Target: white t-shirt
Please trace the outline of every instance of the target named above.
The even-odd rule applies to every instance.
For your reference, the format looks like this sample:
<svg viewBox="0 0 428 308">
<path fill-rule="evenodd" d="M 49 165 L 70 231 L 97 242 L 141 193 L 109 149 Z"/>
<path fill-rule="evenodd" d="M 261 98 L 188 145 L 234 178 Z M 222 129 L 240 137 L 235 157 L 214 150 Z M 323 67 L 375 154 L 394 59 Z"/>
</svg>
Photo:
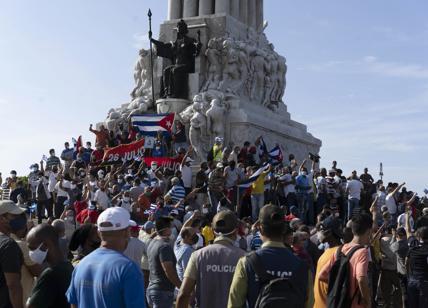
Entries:
<svg viewBox="0 0 428 308">
<path fill-rule="evenodd" d="M 399 215 L 397 221 L 397 227 L 401 227 L 405 228 L 406 222 L 406 213 L 402 213 L 404 214 Z M 410 227 L 413 232 L 414 229 L 414 221 L 412 216 L 410 216 L 409 221 Z"/>
<path fill-rule="evenodd" d="M 180 170 L 182 174 L 182 178 L 183 184 L 185 188 L 191 188 L 192 186 L 192 168 L 185 165 L 182 166 L 180 166 Z"/>
<path fill-rule="evenodd" d="M 56 180 L 57 174 L 53 173 L 55 172 L 49 171 L 48 178 L 48 189 L 51 193 L 55 191 L 55 186 L 57 182 L 57 178 Z M 63 185 L 65 184 L 62 185 L 65 187 L 67 187 Z"/>
<path fill-rule="evenodd" d="M 60 182 L 57 182 L 55 185 L 55 190 L 57 193 L 57 197 L 64 197 L 68 198 L 68 193 L 60 188 L 60 186 L 59 188 Z M 71 187 L 71 183 L 69 181 L 65 180 L 63 180 L 62 185 L 65 189 L 66 188 L 70 189 Z"/>
<path fill-rule="evenodd" d="M 291 193 L 295 193 L 295 184 L 287 184 L 289 185 L 284 185 L 284 195 L 286 198 L 288 194 Z M 280 178 L 281 181 L 287 182 L 291 182 L 292 180 L 292 175 L 290 174 L 286 174 L 281 177 Z"/>
<path fill-rule="evenodd" d="M 140 269 L 142 265 L 142 260 L 143 254 L 147 253 L 146 252 L 146 245 L 140 239 L 132 237 L 130 237 L 127 247 L 123 254 L 135 262 Z"/>
<path fill-rule="evenodd" d="M 101 191 L 101 189 L 99 189 L 95 192 L 94 201 L 95 201 L 100 205 L 103 210 L 107 209 L 109 205 L 110 200 L 106 192 Z"/>
<path fill-rule="evenodd" d="M 356 199 L 360 200 L 361 191 L 363 190 L 363 184 L 358 180 L 353 179 L 353 180 L 348 181 L 347 185 L 347 189 L 349 192 L 348 199 Z"/>
<path fill-rule="evenodd" d="M 393 194 L 388 194 L 385 199 L 385 204 L 388 208 L 389 213 L 393 215 L 394 213 L 395 215 L 397 211 L 397 207 L 395 199 Z"/>
<path fill-rule="evenodd" d="M 240 177 L 240 171 L 235 167 L 233 171 L 228 165 L 225 169 L 226 177 L 226 184 L 225 182 L 226 188 L 230 188 L 236 185 L 236 183 Z"/>
</svg>

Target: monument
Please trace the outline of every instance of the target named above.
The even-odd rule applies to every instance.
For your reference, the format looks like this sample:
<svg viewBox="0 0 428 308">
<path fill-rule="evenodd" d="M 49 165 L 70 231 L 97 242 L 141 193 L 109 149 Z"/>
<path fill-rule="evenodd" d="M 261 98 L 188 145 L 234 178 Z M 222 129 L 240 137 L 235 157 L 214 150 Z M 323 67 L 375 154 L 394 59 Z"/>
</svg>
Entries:
<svg viewBox="0 0 428 308">
<path fill-rule="evenodd" d="M 135 87 L 131 94 L 132 101 L 110 111 L 105 123 L 109 129 L 116 129 L 120 123 L 127 124 L 130 115 L 145 113 L 176 113 L 176 119 L 184 123 L 190 140 L 199 159 L 204 160 L 216 137 L 223 137 L 226 145 L 240 145 L 247 140 L 252 142 L 261 135 L 270 148 L 277 143 L 282 146 L 286 154 L 293 153 L 299 161 L 307 157 L 308 153 L 318 153 L 322 142 L 310 134 L 305 125 L 292 120 L 284 101 L 287 68 L 286 59 L 277 53 L 273 44 L 269 42 L 264 32 L 267 26 L 263 14 L 264 0 L 168 0 L 168 19 L 160 27 L 159 40 L 152 39 L 155 51 L 152 59 L 148 51 L 142 50 L 135 68 Z M 152 91 L 151 80 L 153 76 L 155 102 L 151 95 Z"/>
</svg>

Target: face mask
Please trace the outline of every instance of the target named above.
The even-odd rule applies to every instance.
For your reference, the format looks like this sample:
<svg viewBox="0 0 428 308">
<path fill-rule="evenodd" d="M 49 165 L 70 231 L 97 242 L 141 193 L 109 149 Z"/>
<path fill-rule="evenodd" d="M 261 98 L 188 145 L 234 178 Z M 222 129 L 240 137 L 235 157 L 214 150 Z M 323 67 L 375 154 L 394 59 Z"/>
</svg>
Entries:
<svg viewBox="0 0 428 308">
<path fill-rule="evenodd" d="M 103 179 L 104 178 L 104 174 L 99 174 L 98 177 L 99 179 Z"/>
<path fill-rule="evenodd" d="M 11 174 L 11 176 L 14 180 L 16 178 L 16 174 Z"/>
<path fill-rule="evenodd" d="M 52 157 L 56 155 L 55 154 L 54 152 L 52 153 L 51 154 Z"/>
<path fill-rule="evenodd" d="M 78 157 L 77 160 L 78 162 L 82 162 L 84 160 L 80 157 Z"/>
<path fill-rule="evenodd" d="M 203 208 L 202 211 L 203 214 L 208 214 L 209 211 L 208 208 Z"/>
<path fill-rule="evenodd" d="M 155 171 L 157 169 L 157 165 L 152 165 L 151 168 L 152 171 Z"/>
<path fill-rule="evenodd" d="M 76 190 L 76 185 L 74 184 L 70 184 L 70 189 L 74 190 L 75 188 Z"/>
<path fill-rule="evenodd" d="M 123 201 L 125 202 L 129 202 L 130 201 L 130 197 L 123 197 Z"/>
<path fill-rule="evenodd" d="M 42 243 L 36 250 L 32 251 L 30 249 L 29 254 L 29 256 L 32 261 L 38 264 L 42 264 L 46 258 L 48 252 L 48 248 L 46 251 L 41 250 L 41 246 L 44 244 Z"/>
<path fill-rule="evenodd" d="M 329 248 L 329 244 L 327 242 L 325 243 L 321 243 L 318 247 L 319 250 L 324 251 L 328 249 Z"/>
<path fill-rule="evenodd" d="M 301 175 L 306 176 L 307 174 L 306 170 L 305 172 L 304 170 L 302 173 L 301 171 Z"/>
<path fill-rule="evenodd" d="M 123 183 L 123 179 L 118 179 L 118 183 L 121 184 Z"/>
<path fill-rule="evenodd" d="M 9 221 L 9 225 L 12 231 L 14 232 L 18 231 L 22 229 L 26 226 L 27 220 L 25 216 L 21 216 L 21 215 Z"/>
<path fill-rule="evenodd" d="M 81 176 L 82 178 L 86 176 L 86 173 L 85 172 L 81 172 L 80 174 L 80 178 Z"/>
<path fill-rule="evenodd" d="M 128 174 L 131 175 L 133 174 L 133 170 L 128 170 Z"/>
</svg>

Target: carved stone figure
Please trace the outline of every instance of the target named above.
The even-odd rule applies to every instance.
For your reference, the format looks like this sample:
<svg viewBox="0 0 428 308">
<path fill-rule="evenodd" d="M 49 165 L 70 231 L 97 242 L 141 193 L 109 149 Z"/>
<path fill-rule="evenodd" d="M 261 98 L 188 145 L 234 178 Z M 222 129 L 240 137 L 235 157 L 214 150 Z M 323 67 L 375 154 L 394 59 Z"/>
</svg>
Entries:
<svg viewBox="0 0 428 308">
<path fill-rule="evenodd" d="M 221 53 L 218 42 L 216 38 L 212 38 L 208 41 L 207 48 L 205 55 L 207 57 L 208 65 L 208 74 L 206 83 L 203 90 L 205 91 L 209 89 L 217 89 L 219 85 L 222 76 L 222 72 Z"/>
<path fill-rule="evenodd" d="M 207 119 L 202 110 L 202 105 L 198 102 L 194 102 L 192 108 L 194 113 L 190 120 L 189 139 L 194 149 L 194 151 L 198 158 L 202 161 L 206 156 L 206 151 L 205 147 L 207 143 L 208 138 L 207 133 Z"/>
<path fill-rule="evenodd" d="M 231 92 L 235 94 L 239 88 L 240 84 L 242 83 L 240 79 L 239 60 L 239 56 L 238 52 L 234 47 L 234 42 L 230 39 L 225 39 L 223 42 L 222 56 L 223 70 L 223 77 L 222 81 L 219 86 L 218 89 L 224 92 Z"/>
<path fill-rule="evenodd" d="M 150 61 L 150 52 L 142 48 L 139 52 L 139 58 L 136 63 L 134 69 L 134 75 L 135 87 L 131 93 L 131 97 L 134 99 L 138 97 L 147 96 L 148 98 L 151 94 L 151 77 L 152 71 Z"/>
<path fill-rule="evenodd" d="M 211 102 L 211 106 L 206 113 L 207 119 L 207 125 L 208 131 L 212 136 L 224 138 L 225 127 L 225 123 L 226 107 L 222 103 L 220 99 L 213 99 Z"/>
<path fill-rule="evenodd" d="M 253 78 L 254 78 L 252 88 L 252 93 L 251 97 L 257 102 L 261 102 L 263 98 L 265 77 L 267 69 L 267 64 L 265 60 L 265 52 L 262 50 L 257 50 L 252 60 Z"/>
<path fill-rule="evenodd" d="M 195 72 L 195 58 L 199 55 L 202 45 L 199 38 L 197 42 L 196 40 L 187 36 L 188 30 L 187 24 L 182 19 L 177 25 L 178 30 L 176 42 L 170 43 L 164 43 L 154 39 L 150 38 L 156 49 L 157 56 L 171 60 L 172 64 L 164 69 L 161 88 L 161 97 L 168 98 L 178 98 L 187 99 L 188 95 L 188 74 Z"/>
</svg>

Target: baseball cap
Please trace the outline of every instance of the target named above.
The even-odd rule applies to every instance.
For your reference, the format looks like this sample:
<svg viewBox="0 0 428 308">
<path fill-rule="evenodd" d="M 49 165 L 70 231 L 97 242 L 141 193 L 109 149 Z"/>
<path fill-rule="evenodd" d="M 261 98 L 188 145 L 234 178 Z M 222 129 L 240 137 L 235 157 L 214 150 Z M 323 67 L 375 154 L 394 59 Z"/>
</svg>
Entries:
<svg viewBox="0 0 428 308">
<path fill-rule="evenodd" d="M 423 215 L 428 215 L 428 207 L 425 207 L 422 211 Z"/>
<path fill-rule="evenodd" d="M 177 209 L 175 209 L 171 211 L 170 214 L 171 215 L 179 215 L 179 213 Z"/>
<path fill-rule="evenodd" d="M 341 220 L 332 216 L 329 216 L 321 223 L 320 228 L 321 226 L 321 230 L 325 235 L 328 231 L 329 232 L 333 233 L 336 237 L 341 238 L 343 237 L 342 227 L 341 224 Z"/>
<path fill-rule="evenodd" d="M 142 227 L 143 230 L 153 229 L 155 226 L 155 224 L 151 221 L 147 221 Z"/>
<path fill-rule="evenodd" d="M 129 212 L 125 209 L 120 207 L 113 207 L 107 209 L 100 214 L 97 220 L 97 224 L 99 232 L 108 231 L 116 231 L 125 229 L 130 226 L 130 216 Z"/>
<path fill-rule="evenodd" d="M 216 168 L 223 168 L 224 166 L 220 161 L 218 164 L 217 162 Z"/>
<path fill-rule="evenodd" d="M 212 223 L 213 228 L 215 232 L 223 234 L 227 234 L 230 233 L 235 230 L 238 226 L 238 219 L 234 212 L 233 212 L 229 210 L 225 210 L 218 212 L 214 217 Z"/>
<path fill-rule="evenodd" d="M 282 210 L 278 206 L 272 205 L 265 205 L 260 211 L 259 216 L 259 220 L 260 224 L 269 226 L 274 225 L 284 224 L 285 223 L 284 218 L 284 214 Z"/>
<path fill-rule="evenodd" d="M 0 202 L 0 215 L 6 214 L 19 215 L 25 212 L 25 209 L 22 209 L 16 205 L 13 201 L 9 200 L 3 200 L 1 201 Z"/>
</svg>

